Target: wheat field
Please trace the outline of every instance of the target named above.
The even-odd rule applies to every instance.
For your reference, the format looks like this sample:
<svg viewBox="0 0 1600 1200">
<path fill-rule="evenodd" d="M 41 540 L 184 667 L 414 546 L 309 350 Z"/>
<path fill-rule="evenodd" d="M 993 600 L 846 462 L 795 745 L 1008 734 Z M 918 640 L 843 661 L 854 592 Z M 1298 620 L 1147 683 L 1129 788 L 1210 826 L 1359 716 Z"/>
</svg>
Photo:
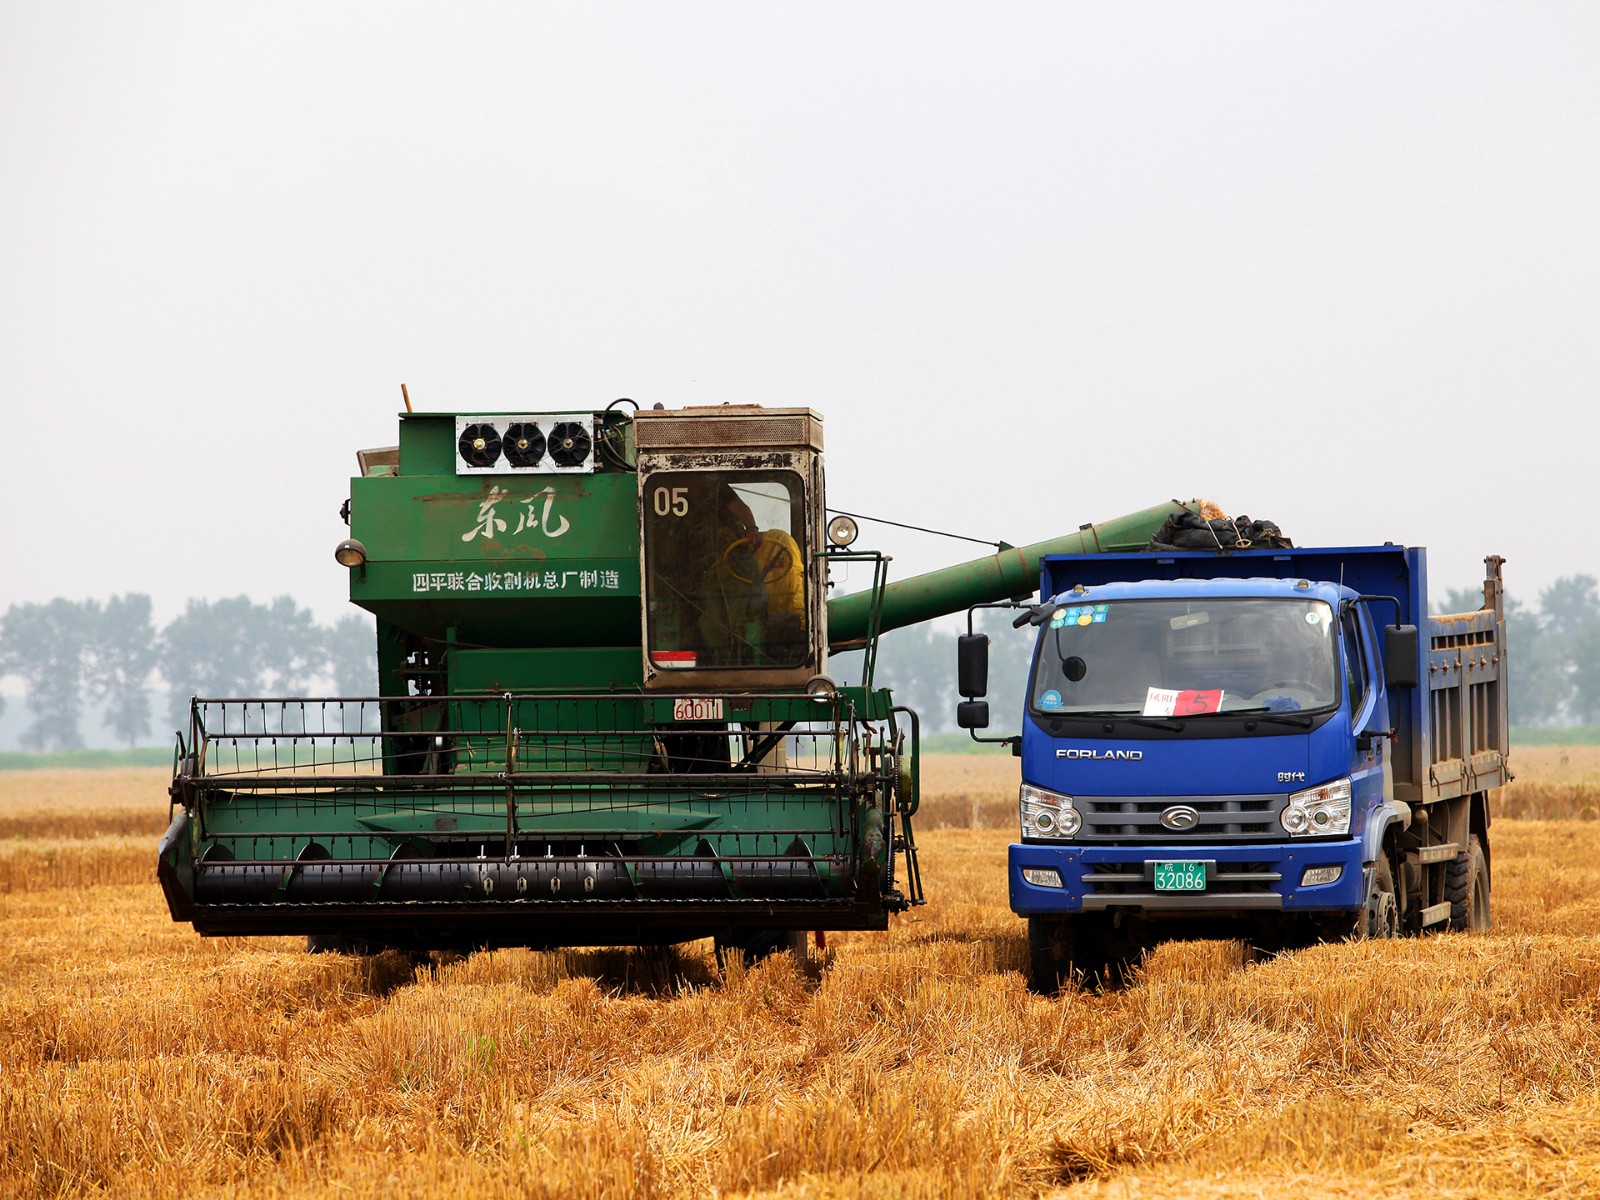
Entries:
<svg viewBox="0 0 1600 1200">
<path fill-rule="evenodd" d="M 937 758 L 927 767 L 920 839 L 929 903 L 881 934 L 835 934 L 803 964 L 788 955 L 720 972 L 707 943 L 661 952 L 493 952 L 417 966 L 393 953 L 369 959 L 309 955 L 292 939 L 206 940 L 171 922 L 153 878 L 154 843 L 167 817 L 163 771 L 0 773 L 0 1196 L 383 1197 L 951 1196 L 1192 1197 L 1595 1197 L 1600 1188 L 1600 851 L 1600 750 L 1522 750 L 1494 832 L 1494 932 L 1321 947 L 1246 966 L 1235 943 L 1162 946 L 1123 992 L 1036 997 L 1025 989 L 1023 924 L 1006 908 L 1005 854 L 1014 819 L 1015 762 L 1007 758 Z"/>
</svg>

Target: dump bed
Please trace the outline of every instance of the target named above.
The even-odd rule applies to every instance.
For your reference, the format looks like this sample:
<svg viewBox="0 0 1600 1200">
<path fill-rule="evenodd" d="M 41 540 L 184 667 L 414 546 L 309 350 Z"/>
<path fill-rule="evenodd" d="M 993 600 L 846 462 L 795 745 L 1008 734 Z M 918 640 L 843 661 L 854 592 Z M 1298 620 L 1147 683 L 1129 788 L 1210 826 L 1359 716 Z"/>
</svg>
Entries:
<svg viewBox="0 0 1600 1200">
<path fill-rule="evenodd" d="M 1417 799 L 1432 800 L 1484 792 L 1504 785 L 1508 779 L 1509 724 L 1507 702 L 1503 585 L 1501 575 L 1502 558 L 1487 557 L 1482 607 L 1471 612 L 1428 616 L 1423 634 L 1423 686 L 1416 689 L 1418 699 L 1427 698 L 1427 726 L 1431 732 L 1428 771 Z M 1397 785 L 1397 799 L 1413 798 L 1401 794 Z"/>
</svg>

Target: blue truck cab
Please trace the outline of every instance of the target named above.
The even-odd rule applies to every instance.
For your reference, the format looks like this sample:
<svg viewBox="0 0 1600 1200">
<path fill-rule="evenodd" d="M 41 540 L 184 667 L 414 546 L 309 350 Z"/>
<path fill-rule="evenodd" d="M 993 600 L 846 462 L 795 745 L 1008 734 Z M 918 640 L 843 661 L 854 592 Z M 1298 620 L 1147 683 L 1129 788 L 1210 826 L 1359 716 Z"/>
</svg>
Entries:
<svg viewBox="0 0 1600 1200">
<path fill-rule="evenodd" d="M 1117 982 L 1156 941 L 1226 936 L 1273 952 L 1327 939 L 1410 934 L 1430 927 L 1486 928 L 1490 919 L 1489 794 L 1508 780 L 1501 559 L 1488 558 L 1483 608 L 1469 614 L 1427 616 L 1425 551 L 1388 545 L 1369 547 L 1049 556 L 1042 561 L 1042 598 L 1026 615 L 1039 629 L 1021 719 L 1020 839 L 1009 847 L 1010 906 L 1028 921 L 1032 984 L 1051 993 L 1064 981 Z M 963 638 L 963 724 L 976 728 L 986 717 L 971 667 L 988 649 Z"/>
</svg>

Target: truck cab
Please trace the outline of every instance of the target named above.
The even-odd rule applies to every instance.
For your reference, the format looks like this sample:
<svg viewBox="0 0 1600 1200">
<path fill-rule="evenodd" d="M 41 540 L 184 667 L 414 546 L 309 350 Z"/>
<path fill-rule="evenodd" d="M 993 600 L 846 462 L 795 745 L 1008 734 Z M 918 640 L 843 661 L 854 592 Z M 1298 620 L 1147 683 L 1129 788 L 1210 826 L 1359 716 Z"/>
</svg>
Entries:
<svg viewBox="0 0 1600 1200">
<path fill-rule="evenodd" d="M 1274 951 L 1325 939 L 1406 934 L 1429 926 L 1482 927 L 1488 920 L 1488 791 L 1504 782 L 1505 722 L 1498 559 L 1492 559 L 1484 611 L 1445 619 L 1424 615 L 1425 557 L 1421 549 L 1365 548 L 1050 557 L 1042 567 L 1043 603 L 1028 610 L 1039 631 L 1021 717 L 1020 839 L 1008 851 L 1012 910 L 1028 919 L 1033 983 L 1048 992 L 1068 978 L 1117 982 L 1148 947 L 1170 938 L 1229 937 Z"/>
</svg>

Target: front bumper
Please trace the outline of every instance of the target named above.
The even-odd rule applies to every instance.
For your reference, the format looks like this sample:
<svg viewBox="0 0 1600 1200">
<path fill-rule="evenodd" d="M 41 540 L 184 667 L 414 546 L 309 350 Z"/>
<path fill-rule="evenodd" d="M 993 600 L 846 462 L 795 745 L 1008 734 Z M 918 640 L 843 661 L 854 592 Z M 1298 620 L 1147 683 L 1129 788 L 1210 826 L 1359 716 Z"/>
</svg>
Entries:
<svg viewBox="0 0 1600 1200">
<path fill-rule="evenodd" d="M 1014 843 L 1009 848 L 1010 903 L 1015 914 L 1030 915 L 1134 910 L 1153 916 L 1232 916 L 1259 913 L 1352 912 L 1365 904 L 1362 841 L 1353 838 L 1328 841 L 1262 844 L 1128 846 Z M 1159 861 L 1207 862 L 1207 885 L 1204 891 L 1155 891 L 1153 864 Z M 1330 883 L 1302 885 L 1308 867 L 1340 867 L 1338 878 Z M 1056 871 L 1061 887 L 1031 883 L 1022 875 L 1025 869 Z"/>
</svg>

